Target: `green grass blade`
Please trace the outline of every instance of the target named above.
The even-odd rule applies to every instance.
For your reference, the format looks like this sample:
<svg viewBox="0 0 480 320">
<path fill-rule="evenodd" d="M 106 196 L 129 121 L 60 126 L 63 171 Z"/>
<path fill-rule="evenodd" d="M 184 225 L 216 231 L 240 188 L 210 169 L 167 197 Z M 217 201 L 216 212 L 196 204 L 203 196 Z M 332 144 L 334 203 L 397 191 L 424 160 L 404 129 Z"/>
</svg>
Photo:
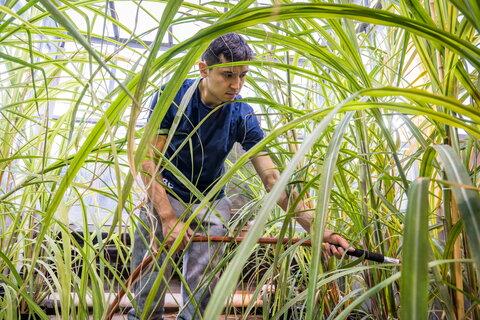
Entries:
<svg viewBox="0 0 480 320">
<path fill-rule="evenodd" d="M 316 280 L 319 272 L 322 252 L 323 235 L 324 233 L 330 200 L 330 195 L 333 183 L 333 177 L 337 163 L 338 155 L 344 134 L 355 112 L 352 111 L 345 114 L 343 118 L 336 128 L 327 151 L 325 162 L 319 172 L 322 172 L 318 187 L 319 192 L 317 200 L 317 207 L 315 212 L 315 216 L 311 231 L 313 235 L 312 240 L 312 258 L 309 273 L 310 279 L 308 287 L 307 310 L 306 317 L 310 319 L 314 319 L 315 305 L 315 298 L 317 293 L 316 286 Z"/>
<path fill-rule="evenodd" d="M 478 32 L 480 32 L 480 4 L 478 1 L 466 0 L 450 0 L 451 4 L 452 3 L 462 12 L 472 25 L 474 25 Z"/>
<path fill-rule="evenodd" d="M 480 201 L 479 192 L 473 188 L 473 185 L 470 177 L 462 163 L 462 161 L 451 147 L 446 145 L 434 146 L 438 153 L 447 175 L 448 181 L 452 183 L 451 187 L 454 194 L 460 215 L 464 222 L 467 237 L 470 250 L 476 265 L 477 274 L 480 278 L 480 221 L 479 217 L 480 209 Z"/>
<path fill-rule="evenodd" d="M 429 248 L 428 217 L 429 211 L 428 204 L 429 192 L 428 188 L 429 180 L 424 178 L 412 182 L 408 196 L 408 205 L 407 209 L 404 233 L 401 275 L 401 319 L 426 319 L 428 311 L 428 257 Z"/>
</svg>

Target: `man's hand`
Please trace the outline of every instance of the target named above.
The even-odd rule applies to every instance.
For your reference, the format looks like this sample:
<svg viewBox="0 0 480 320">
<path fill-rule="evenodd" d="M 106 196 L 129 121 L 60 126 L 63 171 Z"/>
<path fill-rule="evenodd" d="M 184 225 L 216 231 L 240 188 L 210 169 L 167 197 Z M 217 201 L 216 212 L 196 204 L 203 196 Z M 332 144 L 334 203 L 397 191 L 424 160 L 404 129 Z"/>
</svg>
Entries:
<svg viewBox="0 0 480 320">
<path fill-rule="evenodd" d="M 326 254 L 330 256 L 333 255 L 340 260 L 345 253 L 345 251 L 354 251 L 355 249 L 349 245 L 348 241 L 339 235 L 326 229 L 324 236 L 324 240 L 323 249 Z"/>
<path fill-rule="evenodd" d="M 178 220 L 175 215 L 175 217 L 163 218 L 162 221 L 162 230 L 165 240 L 165 246 L 168 250 L 172 246 L 175 241 L 180 235 L 185 225 L 182 221 Z M 177 249 L 182 251 L 186 247 L 189 242 L 192 235 L 193 235 L 193 231 L 189 228 L 188 228 L 185 233 L 181 242 Z"/>
</svg>

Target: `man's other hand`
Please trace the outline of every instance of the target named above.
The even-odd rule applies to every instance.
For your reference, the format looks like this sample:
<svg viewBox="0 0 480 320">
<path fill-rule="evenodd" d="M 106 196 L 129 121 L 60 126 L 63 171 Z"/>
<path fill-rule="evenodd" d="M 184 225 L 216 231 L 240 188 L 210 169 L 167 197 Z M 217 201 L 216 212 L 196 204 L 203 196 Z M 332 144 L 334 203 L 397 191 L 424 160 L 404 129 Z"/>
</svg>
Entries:
<svg viewBox="0 0 480 320">
<path fill-rule="evenodd" d="M 351 247 L 347 240 L 338 234 L 330 231 L 325 231 L 324 237 L 323 250 L 326 254 L 330 256 L 332 255 L 339 259 L 342 258 L 347 250 L 350 251 L 356 250 L 352 247 Z"/>
<path fill-rule="evenodd" d="M 165 248 L 171 248 L 176 239 L 180 236 L 185 225 L 185 223 L 181 221 L 176 218 L 171 218 L 169 219 L 162 219 L 162 228 L 163 234 L 165 238 Z M 186 247 L 190 240 L 193 234 L 193 232 L 189 227 L 185 233 L 180 244 L 176 250 L 182 250 Z"/>
</svg>

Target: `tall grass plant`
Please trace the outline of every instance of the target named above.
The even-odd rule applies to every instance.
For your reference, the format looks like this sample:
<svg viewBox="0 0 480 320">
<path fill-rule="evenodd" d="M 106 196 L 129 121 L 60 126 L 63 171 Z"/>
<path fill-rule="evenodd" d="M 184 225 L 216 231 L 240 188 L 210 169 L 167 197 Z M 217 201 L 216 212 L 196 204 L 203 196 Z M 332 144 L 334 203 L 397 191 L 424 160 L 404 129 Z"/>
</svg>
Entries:
<svg viewBox="0 0 480 320">
<path fill-rule="evenodd" d="M 148 145 L 183 79 L 197 76 L 194 66 L 210 40 L 233 30 L 247 37 L 258 58 L 251 62 L 246 86 L 251 94 L 243 99 L 257 108 L 266 134 L 264 141 L 229 164 L 223 177 L 202 200 L 198 210 L 205 206 L 225 184 L 241 186 L 236 190 L 250 200 L 237 211 L 239 218 L 232 223 L 232 235 L 250 222 L 247 240 L 237 247 L 229 247 L 219 266 L 222 276 L 204 318 L 217 319 L 235 288 L 250 285 L 254 296 L 238 317 L 257 312 L 270 319 L 343 319 L 354 317 L 370 319 L 443 317 L 462 319 L 480 319 L 478 281 L 480 274 L 479 123 L 480 9 L 476 0 L 376 1 L 364 6 L 337 1 L 234 1 L 218 2 L 156 1 L 128 2 L 85 0 L 72 2 L 3 0 L 0 4 L 0 280 L 4 293 L 0 300 L 0 314 L 6 319 L 17 319 L 20 313 L 30 313 L 46 320 L 45 301 L 51 301 L 51 309 L 61 319 L 104 318 L 110 300 L 125 277 L 129 253 L 121 234 L 134 232 L 137 211 L 145 194 L 138 178 Z M 320 241 L 325 226 L 346 236 L 354 246 L 402 259 L 402 265 L 375 264 L 359 260 L 333 260 L 322 255 Z M 317 211 L 312 234 L 306 235 L 297 225 L 291 211 L 283 212 L 273 204 L 286 186 L 296 188 Z M 283 174 L 274 189 L 267 195 L 248 164 L 249 157 L 266 148 Z M 296 246 L 259 247 L 255 242 L 261 236 L 310 237 L 315 241 L 312 249 Z M 147 125 L 144 120 L 152 93 L 167 84 Z M 136 10 L 133 26 L 114 9 L 126 3 Z M 204 26 L 197 33 L 177 41 L 177 27 L 192 28 L 192 23 Z M 112 244 L 119 253 L 116 268 L 107 253 Z M 142 16 L 154 22 L 146 32 L 141 27 Z M 263 299 L 262 311 L 255 309 L 254 301 Z M 166 254 L 172 259 L 177 243 Z"/>
</svg>

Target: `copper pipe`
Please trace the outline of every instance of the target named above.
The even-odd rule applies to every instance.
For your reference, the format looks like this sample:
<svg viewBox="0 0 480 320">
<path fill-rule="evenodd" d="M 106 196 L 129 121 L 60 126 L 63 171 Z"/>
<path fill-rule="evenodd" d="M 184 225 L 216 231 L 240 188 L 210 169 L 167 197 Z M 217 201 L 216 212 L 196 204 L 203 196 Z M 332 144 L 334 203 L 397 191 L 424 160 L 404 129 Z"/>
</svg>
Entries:
<svg viewBox="0 0 480 320">
<path fill-rule="evenodd" d="M 240 237 L 218 236 L 202 236 L 198 235 L 192 238 L 192 242 L 219 242 L 228 243 L 232 242 L 239 243 L 245 240 L 245 237 Z M 281 244 L 291 244 L 293 245 L 301 241 L 301 246 L 311 246 L 311 240 L 307 240 L 299 238 L 294 238 L 292 239 L 288 238 L 284 238 Z M 273 237 L 262 237 L 257 240 L 257 243 L 262 244 L 278 244 L 280 239 Z"/>
</svg>

